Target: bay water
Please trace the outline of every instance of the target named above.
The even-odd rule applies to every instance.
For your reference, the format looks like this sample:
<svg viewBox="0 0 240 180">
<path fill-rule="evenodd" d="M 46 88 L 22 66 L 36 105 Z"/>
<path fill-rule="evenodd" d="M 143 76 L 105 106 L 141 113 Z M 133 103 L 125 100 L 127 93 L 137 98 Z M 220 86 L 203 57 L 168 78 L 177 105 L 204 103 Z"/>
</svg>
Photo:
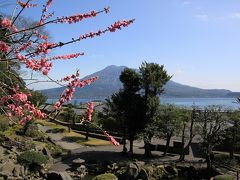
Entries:
<svg viewBox="0 0 240 180">
<path fill-rule="evenodd" d="M 240 104 L 236 103 L 236 99 L 234 98 L 185 98 L 167 97 L 160 97 L 160 102 L 163 104 L 173 104 L 177 106 L 189 108 L 193 106 L 194 105 L 198 107 L 199 108 L 203 108 L 208 106 L 215 105 L 221 106 L 225 109 L 238 109 L 240 108 Z M 91 99 L 85 98 L 83 99 L 72 99 L 71 103 L 75 105 L 77 105 L 89 102 L 90 101 L 100 102 L 104 102 L 105 100 L 105 98 L 101 98 Z M 52 104 L 59 100 L 57 99 L 47 99 L 47 103 Z"/>
</svg>

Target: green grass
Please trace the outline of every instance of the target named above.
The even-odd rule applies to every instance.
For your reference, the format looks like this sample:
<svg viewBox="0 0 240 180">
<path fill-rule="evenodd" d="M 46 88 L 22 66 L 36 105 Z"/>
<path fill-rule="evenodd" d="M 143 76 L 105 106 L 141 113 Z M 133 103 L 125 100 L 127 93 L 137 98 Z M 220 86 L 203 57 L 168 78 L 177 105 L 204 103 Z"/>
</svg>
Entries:
<svg viewBox="0 0 240 180">
<path fill-rule="evenodd" d="M 51 129 L 58 130 L 65 129 L 64 133 L 65 135 L 65 136 L 64 140 L 74 142 L 76 142 L 82 145 L 89 146 L 99 146 L 110 145 L 110 142 L 105 140 L 89 137 L 88 139 L 90 140 L 86 141 L 85 140 L 85 136 L 75 132 L 72 132 L 68 133 L 68 128 L 64 126 L 60 125 L 44 120 L 38 120 L 37 123 L 41 124 L 41 125 L 50 127 Z"/>
<path fill-rule="evenodd" d="M 78 133 L 72 132 L 68 133 L 65 133 L 66 137 L 66 140 L 73 141 L 71 142 L 76 142 L 82 145 L 89 146 L 99 146 L 110 145 L 110 142 L 105 140 L 89 137 L 87 142 L 86 140 L 85 142 L 85 136 Z"/>
</svg>

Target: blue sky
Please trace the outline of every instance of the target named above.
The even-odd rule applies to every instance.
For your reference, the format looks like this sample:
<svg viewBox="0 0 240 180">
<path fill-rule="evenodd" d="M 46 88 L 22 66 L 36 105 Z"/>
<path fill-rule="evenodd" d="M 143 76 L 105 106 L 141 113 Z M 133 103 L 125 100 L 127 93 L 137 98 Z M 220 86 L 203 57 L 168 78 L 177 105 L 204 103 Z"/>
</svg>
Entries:
<svg viewBox="0 0 240 180">
<path fill-rule="evenodd" d="M 55 11 L 56 15 L 68 15 L 87 12 L 91 10 L 100 10 L 107 6 L 111 6 L 111 10 L 108 15 L 102 14 L 93 19 L 85 20 L 79 24 L 69 25 L 50 25 L 47 29 L 50 33 L 53 41 L 66 41 L 92 30 L 94 31 L 108 26 L 117 20 L 136 18 L 135 23 L 128 28 L 96 38 L 87 40 L 58 49 L 52 53 L 53 55 L 80 52 L 85 52 L 86 55 L 70 61 L 59 61 L 54 63 L 54 67 L 50 75 L 56 79 L 58 79 L 73 72 L 77 69 L 80 69 L 82 77 L 102 69 L 109 65 L 124 65 L 133 68 L 138 68 L 143 61 L 160 63 L 158 64 L 164 64 L 169 74 L 173 75 L 172 80 L 180 83 L 203 88 L 214 88 L 229 89 L 235 91 L 240 91 L 240 73 L 239 69 L 240 65 L 240 0 L 144 0 L 123 0 L 119 1 L 115 0 L 90 1 L 72 0 L 54 0 L 51 10 Z M 31 18 L 36 19 L 38 14 L 37 9 L 24 13 L 24 16 Z M 43 89 L 55 86 L 50 84 L 40 84 L 33 87 L 36 89 Z M 8 6 L 4 11 L 11 11 L 12 6 Z M 44 2 L 41 0 L 34 0 L 37 2 Z"/>
</svg>

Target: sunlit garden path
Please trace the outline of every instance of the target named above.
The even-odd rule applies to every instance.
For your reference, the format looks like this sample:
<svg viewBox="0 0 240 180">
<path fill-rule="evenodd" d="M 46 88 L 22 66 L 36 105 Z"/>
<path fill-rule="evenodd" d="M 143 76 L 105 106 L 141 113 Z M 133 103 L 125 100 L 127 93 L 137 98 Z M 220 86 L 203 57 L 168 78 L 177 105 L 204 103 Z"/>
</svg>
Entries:
<svg viewBox="0 0 240 180">
<path fill-rule="evenodd" d="M 103 140 L 98 139 L 97 141 L 95 138 L 93 142 L 92 138 L 88 143 L 96 143 L 91 145 L 79 143 L 77 136 L 81 139 L 82 138 L 80 134 L 73 132 L 69 133 L 61 132 L 62 126 L 44 122 L 44 126 L 40 125 L 40 130 L 46 132 L 53 142 L 54 141 L 57 145 L 60 145 L 66 152 L 60 158 L 56 159 L 54 164 L 51 170 L 62 171 L 69 169 L 71 165 L 73 160 L 79 158 L 83 159 L 87 162 L 108 161 L 112 161 L 116 162 L 123 161 L 127 161 L 132 159 L 136 159 L 141 160 L 146 162 L 167 163 L 174 162 L 178 159 L 178 155 L 169 154 L 163 157 L 161 152 L 157 151 L 153 151 L 153 157 L 149 159 L 145 159 L 143 155 L 144 153 L 143 142 L 139 141 L 134 141 L 134 155 L 123 156 L 121 152 L 122 152 L 122 146 L 116 147 L 112 145 L 108 142 Z M 190 154 L 186 156 L 187 163 L 191 162 L 192 163 L 197 163 L 199 159 L 194 157 L 190 150 Z M 165 143 L 158 140 L 154 140 L 155 143 Z M 60 132 L 57 132 L 56 129 L 60 130 Z"/>
</svg>

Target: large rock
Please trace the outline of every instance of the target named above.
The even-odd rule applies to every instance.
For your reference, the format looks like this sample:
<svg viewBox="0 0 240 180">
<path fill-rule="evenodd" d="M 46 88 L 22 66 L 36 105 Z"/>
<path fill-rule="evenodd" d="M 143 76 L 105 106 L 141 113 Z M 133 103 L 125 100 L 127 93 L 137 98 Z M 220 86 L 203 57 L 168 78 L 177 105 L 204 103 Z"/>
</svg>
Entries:
<svg viewBox="0 0 240 180">
<path fill-rule="evenodd" d="M 54 162 L 54 160 L 52 156 L 51 155 L 50 151 L 46 148 L 45 147 L 42 149 L 42 153 L 46 156 L 48 157 L 48 165 L 46 166 L 50 167 Z"/>
<path fill-rule="evenodd" d="M 3 159 L 5 155 L 4 154 L 5 150 L 1 145 L 0 147 L 0 160 L 2 160 Z"/>
<path fill-rule="evenodd" d="M 166 166 L 165 169 L 167 172 L 167 177 L 170 178 L 177 177 L 178 175 L 178 169 L 174 166 Z"/>
<path fill-rule="evenodd" d="M 13 172 L 13 176 L 16 177 L 22 176 L 23 175 L 21 171 L 21 166 L 19 165 L 15 165 Z"/>
<path fill-rule="evenodd" d="M 0 174 L 4 176 L 13 176 L 13 171 L 15 167 L 15 163 L 11 160 L 7 160 L 6 162 L 1 164 L 0 170 Z"/>
<path fill-rule="evenodd" d="M 47 175 L 47 180 L 73 180 L 71 176 L 66 172 L 64 171 L 65 172 L 60 172 L 50 171 Z"/>
<path fill-rule="evenodd" d="M 80 178 L 82 179 L 86 176 L 87 172 L 87 169 L 85 165 L 79 165 L 81 166 L 77 168 L 77 172 L 78 172 Z"/>
<path fill-rule="evenodd" d="M 140 169 L 137 165 L 138 164 L 133 163 L 129 163 L 128 168 L 127 175 L 128 177 L 135 178 L 139 175 Z"/>
<path fill-rule="evenodd" d="M 139 174 L 137 179 L 146 180 L 150 180 L 149 174 L 148 173 L 146 169 L 142 168 Z"/>
<path fill-rule="evenodd" d="M 165 176 L 166 176 L 167 173 L 164 166 L 163 165 L 159 165 L 157 166 L 156 166 L 154 174 L 154 177 L 157 179 L 161 179 Z"/>
</svg>

